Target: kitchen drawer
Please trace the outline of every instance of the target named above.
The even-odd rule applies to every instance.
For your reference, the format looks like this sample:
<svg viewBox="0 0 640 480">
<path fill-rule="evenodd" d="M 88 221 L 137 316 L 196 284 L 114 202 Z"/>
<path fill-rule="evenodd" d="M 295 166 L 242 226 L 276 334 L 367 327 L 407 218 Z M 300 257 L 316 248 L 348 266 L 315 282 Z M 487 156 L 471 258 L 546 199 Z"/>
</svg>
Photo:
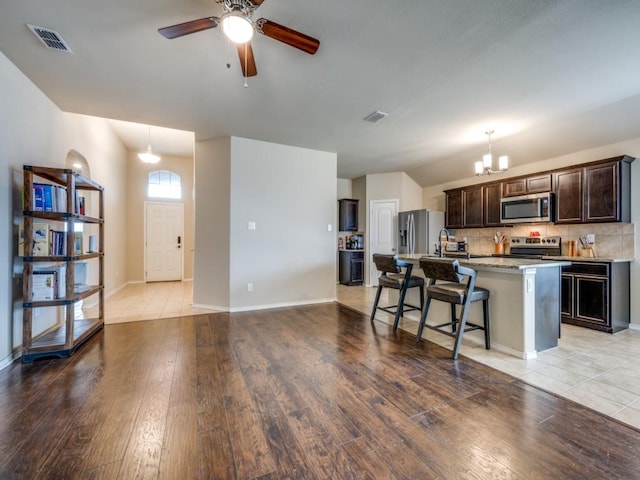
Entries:
<svg viewBox="0 0 640 480">
<path fill-rule="evenodd" d="M 609 263 L 600 263 L 586 262 L 582 263 L 578 262 L 573 262 L 572 265 L 563 267 L 561 272 L 565 274 L 592 275 L 608 277 L 609 273 Z"/>
</svg>

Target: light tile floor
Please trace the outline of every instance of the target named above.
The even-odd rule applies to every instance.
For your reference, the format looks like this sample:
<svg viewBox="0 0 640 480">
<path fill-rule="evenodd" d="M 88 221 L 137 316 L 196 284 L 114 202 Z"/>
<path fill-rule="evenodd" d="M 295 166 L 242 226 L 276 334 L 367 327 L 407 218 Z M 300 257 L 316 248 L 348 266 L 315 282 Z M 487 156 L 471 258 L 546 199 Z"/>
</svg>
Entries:
<svg viewBox="0 0 640 480">
<path fill-rule="evenodd" d="M 527 383 L 567 398 L 636 428 L 640 428 L 640 331 L 628 329 L 612 335 L 584 328 L 563 324 L 558 347 L 539 353 L 536 359 L 524 360 L 493 350 L 486 351 L 481 331 L 471 332 L 464 337 L 461 354 L 518 378 Z M 337 289 L 338 302 L 369 315 L 375 298 L 375 287 L 350 287 L 339 285 Z M 428 329 L 422 337 L 451 350 L 454 339 Z M 412 311 L 401 320 L 400 328 L 416 335 L 419 317 Z M 378 310 L 375 319 L 389 324 L 393 324 L 393 316 Z M 387 305 L 384 292 L 380 304 Z"/>
<path fill-rule="evenodd" d="M 635 427 L 640 429 L 640 331 L 626 330 L 613 335 L 564 324 L 558 347 L 540 353 L 536 359 L 524 360 L 493 350 L 485 351 L 480 332 L 471 332 L 464 337 L 461 354 L 521 379 L 530 384 L 572 400 Z M 192 307 L 192 281 L 180 282 L 163 282 L 128 285 L 105 300 L 105 322 L 109 324 L 208 313 L 213 311 Z M 376 288 L 366 287 L 349 287 L 337 285 L 337 298 L 340 303 L 369 315 L 374 301 Z M 453 339 L 429 329 L 424 335 L 426 339 L 448 349 L 452 348 Z M 409 313 L 401 322 L 400 328 L 416 335 L 419 320 L 414 313 Z M 375 320 L 391 324 L 394 317 L 378 310 Z M 387 304 L 383 294 L 380 304 Z"/>
<path fill-rule="evenodd" d="M 189 281 L 182 282 L 159 282 L 132 284 L 127 285 L 105 299 L 105 323 L 110 324 L 144 320 L 168 318 L 214 312 L 210 310 L 192 308 L 193 288 L 193 282 Z"/>
</svg>

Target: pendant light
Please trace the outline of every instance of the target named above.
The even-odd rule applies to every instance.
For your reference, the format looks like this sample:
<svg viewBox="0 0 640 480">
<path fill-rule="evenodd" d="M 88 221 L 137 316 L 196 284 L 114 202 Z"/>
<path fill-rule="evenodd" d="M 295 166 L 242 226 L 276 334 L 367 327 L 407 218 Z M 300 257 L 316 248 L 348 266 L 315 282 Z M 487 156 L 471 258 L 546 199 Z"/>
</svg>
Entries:
<svg viewBox="0 0 640 480">
<path fill-rule="evenodd" d="M 138 154 L 139 159 L 143 161 L 144 163 L 155 164 L 160 161 L 160 156 L 153 154 L 151 145 L 150 136 L 150 125 L 148 128 L 148 146 L 146 151 Z"/>
<path fill-rule="evenodd" d="M 508 156 L 500 156 L 498 160 L 498 170 L 493 170 L 492 166 L 493 158 L 492 153 L 491 136 L 494 132 L 494 130 L 489 130 L 484 133 L 488 136 L 488 153 L 484 155 L 482 161 L 475 162 L 475 174 L 478 176 L 485 174 L 491 175 L 490 174 L 499 172 L 503 172 L 508 170 Z"/>
</svg>

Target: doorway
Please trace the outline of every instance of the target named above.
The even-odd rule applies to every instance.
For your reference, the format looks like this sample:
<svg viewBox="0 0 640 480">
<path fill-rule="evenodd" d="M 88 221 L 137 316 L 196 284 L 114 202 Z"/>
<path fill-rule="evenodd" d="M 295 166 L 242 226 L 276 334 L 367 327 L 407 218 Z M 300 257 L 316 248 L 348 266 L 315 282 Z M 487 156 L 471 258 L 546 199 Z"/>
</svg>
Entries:
<svg viewBox="0 0 640 480">
<path fill-rule="evenodd" d="M 184 242 L 183 225 L 183 204 L 159 202 L 145 202 L 145 281 L 150 282 L 183 280 L 183 246 Z"/>
<path fill-rule="evenodd" d="M 397 253 L 397 242 L 396 238 L 397 224 L 397 215 L 399 208 L 399 199 L 390 199 L 388 200 L 372 200 L 370 203 L 370 232 L 369 230 L 370 246 L 368 255 L 369 261 L 369 286 L 378 286 L 378 272 L 373 261 L 373 253 L 392 254 Z"/>
</svg>

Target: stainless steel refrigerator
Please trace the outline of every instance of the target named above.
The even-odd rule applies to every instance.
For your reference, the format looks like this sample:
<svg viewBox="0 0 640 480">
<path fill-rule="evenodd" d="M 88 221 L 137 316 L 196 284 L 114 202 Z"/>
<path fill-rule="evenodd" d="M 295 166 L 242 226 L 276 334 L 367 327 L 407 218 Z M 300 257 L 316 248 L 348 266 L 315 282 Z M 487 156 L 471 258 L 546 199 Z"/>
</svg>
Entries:
<svg viewBox="0 0 640 480">
<path fill-rule="evenodd" d="M 440 211 L 431 211 L 424 209 L 401 212 L 398 215 L 398 226 L 399 230 L 398 245 L 398 254 L 410 254 L 414 253 L 423 254 L 435 254 L 439 233 L 444 226 L 444 212 Z"/>
</svg>

